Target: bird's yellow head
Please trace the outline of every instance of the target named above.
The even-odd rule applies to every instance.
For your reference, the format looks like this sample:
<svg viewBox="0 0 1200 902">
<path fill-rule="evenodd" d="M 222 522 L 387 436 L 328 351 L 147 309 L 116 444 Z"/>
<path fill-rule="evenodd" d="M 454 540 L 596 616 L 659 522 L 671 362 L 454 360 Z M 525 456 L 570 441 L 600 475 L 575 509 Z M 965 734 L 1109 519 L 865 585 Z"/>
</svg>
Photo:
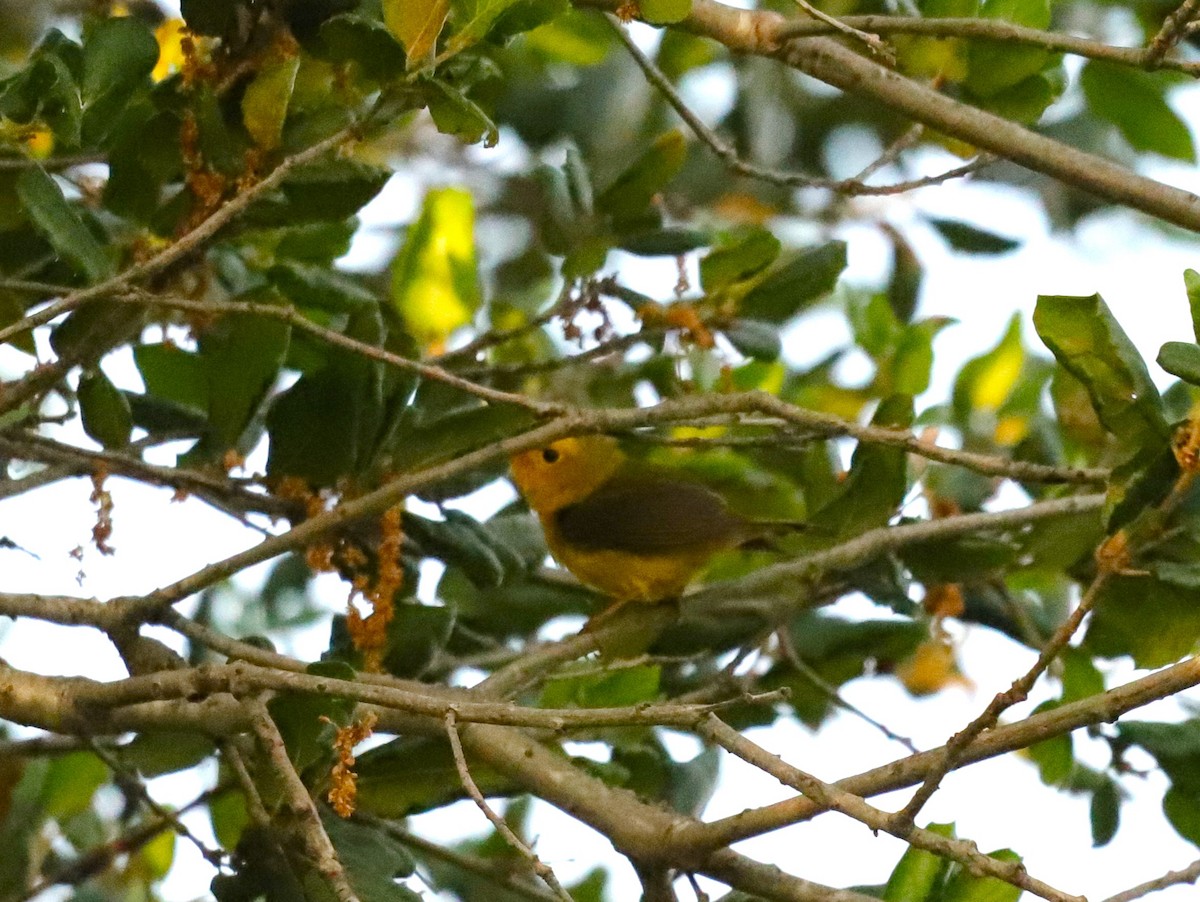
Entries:
<svg viewBox="0 0 1200 902">
<path fill-rule="evenodd" d="M 592 435 L 561 439 L 548 445 L 513 455 L 510 461 L 513 480 L 527 502 L 537 513 L 546 515 L 586 498 L 612 476 L 625 458 L 616 441 L 608 436 Z"/>
</svg>

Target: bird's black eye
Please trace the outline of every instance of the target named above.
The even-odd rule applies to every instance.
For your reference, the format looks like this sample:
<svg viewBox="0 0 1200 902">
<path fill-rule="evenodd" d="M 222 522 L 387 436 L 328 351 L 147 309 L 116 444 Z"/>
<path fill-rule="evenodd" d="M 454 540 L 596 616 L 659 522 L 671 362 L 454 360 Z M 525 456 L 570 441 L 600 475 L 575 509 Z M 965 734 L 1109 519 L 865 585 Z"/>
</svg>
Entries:
<svg viewBox="0 0 1200 902">
<path fill-rule="evenodd" d="M 547 448 L 542 450 L 542 456 L 544 461 L 549 464 L 553 464 L 559 460 L 560 456 L 559 452 L 552 448 Z"/>
</svg>

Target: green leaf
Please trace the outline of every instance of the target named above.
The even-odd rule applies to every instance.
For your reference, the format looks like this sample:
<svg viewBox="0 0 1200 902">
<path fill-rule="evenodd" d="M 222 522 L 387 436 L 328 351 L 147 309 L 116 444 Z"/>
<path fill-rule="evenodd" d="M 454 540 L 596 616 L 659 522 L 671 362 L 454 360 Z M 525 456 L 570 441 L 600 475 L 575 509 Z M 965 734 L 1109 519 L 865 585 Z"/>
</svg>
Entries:
<svg viewBox="0 0 1200 902">
<path fill-rule="evenodd" d="M 355 62 L 368 78 L 383 80 L 393 78 L 403 73 L 406 67 L 406 55 L 402 46 L 388 29 L 376 20 L 352 13 L 335 15 L 323 23 L 319 32 L 324 51 L 323 56 L 336 63 Z M 416 9 L 420 4 L 402 4 Z M 386 7 L 397 6 L 390 0 Z"/>
<path fill-rule="evenodd" d="M 342 819 L 326 811 L 322 811 L 322 824 L 334 846 L 348 878 L 360 902 L 421 902 L 422 896 L 396 883 L 396 879 L 410 876 L 416 866 L 410 854 L 382 830 Z"/>
<path fill-rule="evenodd" d="M 325 366 L 315 373 L 307 374 L 273 400 L 265 420 L 270 438 L 267 470 L 272 477 L 291 475 L 301 477 L 315 487 L 332 486 L 339 478 L 369 464 L 378 446 L 384 413 L 383 364 L 346 349 L 331 348 Z M 380 310 L 373 305 L 364 305 L 353 314 L 344 334 L 371 345 L 381 345 L 383 337 Z M 395 384 L 393 398 L 402 405 L 411 391 L 411 381 L 407 386 Z"/>
<path fill-rule="evenodd" d="M 245 220 L 252 225 L 294 227 L 303 223 L 341 221 L 353 216 L 380 191 L 391 176 L 390 170 L 350 160 L 333 159 L 307 166 L 290 174 L 278 192 L 256 203 L 246 214 Z"/>
<path fill-rule="evenodd" d="M 1116 835 L 1120 822 L 1121 795 L 1116 783 L 1110 779 L 1104 781 L 1092 794 L 1089 809 L 1093 847 L 1101 847 L 1108 844 Z"/>
<path fill-rule="evenodd" d="M 539 705 L 546 708 L 589 707 L 625 707 L 658 699 L 661 669 L 657 664 L 644 666 L 619 668 L 607 673 L 597 672 L 594 666 L 589 666 L 584 674 L 572 675 L 569 670 L 560 671 L 546 681 Z"/>
<path fill-rule="evenodd" d="M 442 806 L 466 796 L 449 747 L 445 741 L 424 738 L 404 737 L 373 748 L 358 755 L 355 769 L 358 775 L 358 800 L 360 809 L 385 818 L 397 818 Z M 486 797 L 516 792 L 518 787 L 485 764 L 468 758 L 471 774 Z"/>
<path fill-rule="evenodd" d="M 337 726 L 345 726 L 350 722 L 355 702 L 326 695 L 298 694 L 279 694 L 268 702 L 269 713 L 284 740 L 290 759 L 299 771 L 328 760 L 332 754 L 332 739 Z M 324 661 L 311 664 L 306 668 L 306 673 L 346 680 L 354 680 L 354 670 L 342 662 Z"/>
<path fill-rule="evenodd" d="M 1184 272 L 1184 281 L 1190 309 L 1194 338 L 1200 343 L 1200 274 L 1195 270 L 1189 269 Z"/>
<path fill-rule="evenodd" d="M 1119 577 L 1109 582 L 1098 599 L 1085 636 L 1085 648 L 1093 654 L 1109 658 L 1130 655 L 1138 667 L 1149 668 L 1159 667 L 1177 660 L 1192 651 L 1200 635 L 1200 598 L 1194 590 L 1187 590 L 1146 577 Z"/>
<path fill-rule="evenodd" d="M 701 284 L 705 292 L 711 293 L 755 275 L 767 267 L 780 255 L 781 243 L 771 232 L 761 228 L 755 228 L 724 243 L 710 251 L 699 263 Z"/>
<path fill-rule="evenodd" d="M 783 323 L 809 305 L 825 296 L 834 288 L 841 273 L 847 265 L 846 244 L 841 241 L 832 241 L 825 244 L 804 250 L 773 269 L 742 299 L 739 308 L 741 314 L 746 317 L 775 323 Z"/>
<path fill-rule="evenodd" d="M 927 220 L 953 249 L 969 254 L 996 255 L 1007 253 L 1019 247 L 1022 242 L 1018 239 L 1008 238 L 980 228 L 963 221 L 932 217 Z"/>
<path fill-rule="evenodd" d="M 62 821 L 87 810 L 97 789 L 109 779 L 108 766 L 93 752 L 77 751 L 55 758 L 51 763 L 42 785 L 41 798 L 41 807 L 47 816 Z"/>
<path fill-rule="evenodd" d="M 910 847 L 902 856 L 889 878 L 882 898 L 888 902 L 930 902 L 936 898 L 935 891 L 949 869 L 949 861 L 931 852 Z M 941 836 L 954 837 L 954 824 L 929 824 L 927 829 Z"/>
<path fill-rule="evenodd" d="M 642 19 L 646 22 L 653 25 L 661 25 L 679 23 L 690 15 L 692 7 L 692 0 L 640 0 L 638 6 Z"/>
<path fill-rule="evenodd" d="M 722 329 L 722 333 L 741 354 L 761 361 L 770 362 L 777 360 L 782 352 L 782 343 L 778 328 L 772 324 L 749 319 L 737 319 Z"/>
<path fill-rule="evenodd" d="M 1165 442 L 1169 432 L 1159 394 L 1136 348 L 1121 328 L 1100 295 L 1086 297 L 1040 296 L 1034 314 L 1034 323 L 1039 335 L 1063 367 L 1085 385 L 1095 411 L 1107 430 L 1116 436 L 1131 452 L 1148 444 Z"/>
<path fill-rule="evenodd" d="M 961 423 L 969 423 L 975 411 L 995 412 L 1007 401 L 1018 384 L 1025 361 L 1025 351 L 1023 346 L 1020 314 L 1013 314 L 1004 335 L 996 346 L 984 354 L 971 360 L 963 367 L 955 381 L 952 399 L 955 414 Z"/>
<path fill-rule="evenodd" d="M 629 253 L 641 256 L 678 256 L 707 245 L 710 241 L 707 233 L 693 229 L 677 228 L 662 228 L 622 235 L 617 243 L 617 247 Z"/>
<path fill-rule="evenodd" d="M 258 147 L 264 150 L 273 150 L 279 146 L 300 63 L 298 55 L 269 64 L 261 69 L 246 88 L 241 101 L 243 123 Z"/>
<path fill-rule="evenodd" d="M 211 430 L 208 440 L 209 449 L 218 455 L 233 447 L 245 452 L 250 449 L 241 447 L 242 436 L 279 373 L 289 344 L 291 326 L 281 321 L 249 315 L 234 315 L 226 318 L 200 339 L 201 354 L 205 358 L 209 387 L 209 419 Z M 264 303 L 273 301 L 270 296 L 256 295 L 248 299 Z"/>
<path fill-rule="evenodd" d="M 84 114 L 82 126 L 85 139 L 99 143 L 111 134 L 130 103 L 130 96 L 138 87 L 149 85 L 149 76 L 158 59 L 159 47 L 148 25 L 135 15 L 105 18 L 86 32 L 83 48 L 83 71 L 81 89 Z"/>
<path fill-rule="evenodd" d="M 424 346 L 441 344 L 457 329 L 469 323 L 478 307 L 481 299 L 474 236 L 474 212 L 471 194 L 456 187 L 432 190 L 426 195 L 420 216 L 410 229 L 406 241 L 392 263 L 392 300 L 396 309 L 404 319 L 407 330 Z"/>
<path fill-rule="evenodd" d="M 595 200 L 596 209 L 618 221 L 631 219 L 643 213 L 655 197 L 681 170 L 687 154 L 686 140 L 680 131 L 674 130 L 659 136 L 647 151 L 613 181 Z"/>
<path fill-rule="evenodd" d="M 902 502 L 907 490 L 907 454 L 901 449 L 860 443 L 853 454 L 849 474 L 842 484 L 840 494 L 810 516 L 812 524 L 828 535 L 845 538 L 870 529 L 886 525 Z M 872 420 L 873 425 L 908 428 L 913 420 L 911 397 L 898 395 L 882 401 Z"/>
<path fill-rule="evenodd" d="M 83 427 L 87 434 L 106 448 L 122 448 L 128 444 L 132 431 L 132 416 L 128 400 L 100 369 L 84 371 L 80 378 L 77 390 Z"/>
<path fill-rule="evenodd" d="M 978 97 L 987 98 L 1017 84 L 1042 69 L 1050 58 L 1050 53 L 1038 47 L 1018 46 L 1002 42 L 980 40 L 971 43 L 968 58 L 968 74 L 964 85 Z M 981 18 L 996 19 L 1043 30 L 1050 25 L 1050 8 L 1048 0 L 985 0 L 980 11 Z"/>
<path fill-rule="evenodd" d="M 1170 341 L 1163 344 L 1160 350 L 1156 361 L 1162 369 L 1193 385 L 1200 385 L 1200 345 L 1188 342 Z"/>
<path fill-rule="evenodd" d="M 209 381 L 207 359 L 196 353 L 184 350 L 171 343 L 139 345 L 133 349 L 134 359 L 149 394 L 197 412 L 206 413 L 209 405 Z"/>
<path fill-rule="evenodd" d="M 408 59 L 408 68 L 415 68 L 424 64 L 431 55 L 450 9 L 450 0 L 382 0 L 384 24 L 404 49 Z"/>
<path fill-rule="evenodd" d="M 440 133 L 454 135 L 466 143 L 473 144 L 482 141 L 485 148 L 495 147 L 499 140 L 499 132 L 495 123 L 478 105 L 459 89 L 439 79 L 430 77 L 424 82 L 427 86 L 426 99 L 431 116 Z"/>
<path fill-rule="evenodd" d="M 205 760 L 215 752 L 212 738 L 194 732 L 172 731 L 141 732 L 120 749 L 121 762 L 146 777 L 154 777 L 186 770 Z"/>
<path fill-rule="evenodd" d="M 58 183 L 40 167 L 31 167 L 24 170 L 16 180 L 16 192 L 21 205 L 38 230 L 45 236 L 58 254 L 92 282 L 98 282 L 112 275 L 115 271 L 112 259 L 106 254 L 101 244 L 85 224 L 74 207 L 68 203 Z"/>
<path fill-rule="evenodd" d="M 250 824 L 250 818 L 244 797 L 241 792 L 227 791 L 220 794 L 209 803 L 209 817 L 214 835 L 223 847 L 227 849 L 236 848 L 246 827 Z"/>
<path fill-rule="evenodd" d="M 1166 91 L 1177 80 L 1166 74 L 1152 73 L 1098 60 L 1089 60 L 1081 73 L 1080 82 L 1090 110 L 1096 115 L 1114 124 L 1128 143 L 1137 151 L 1152 152 L 1174 159 L 1195 162 L 1197 152 L 1187 123 L 1167 104 Z"/>
<path fill-rule="evenodd" d="M 456 31 L 449 41 L 447 49 L 456 52 L 470 46 L 485 37 L 498 17 L 514 4 L 517 0 L 450 0 L 453 12 Z"/>
<path fill-rule="evenodd" d="M 325 266 L 288 261 L 283 261 L 267 270 L 267 277 L 283 297 L 296 306 L 317 308 L 334 312 L 343 312 L 376 305 L 380 302 L 371 291 L 352 277 Z"/>
<path fill-rule="evenodd" d="M 1001 880 L 996 877 L 974 875 L 964 867 L 960 866 L 954 870 L 940 898 L 940 902 L 1017 902 L 1022 893 L 1021 888 Z M 988 853 L 988 857 L 1007 862 L 1021 862 L 1021 857 L 1011 850 L 1005 849 Z"/>
<path fill-rule="evenodd" d="M 1195 794 L 1186 793 L 1173 786 L 1165 793 L 1162 806 L 1165 815 L 1178 834 L 1195 845 L 1200 846 L 1200 801 Z"/>
</svg>

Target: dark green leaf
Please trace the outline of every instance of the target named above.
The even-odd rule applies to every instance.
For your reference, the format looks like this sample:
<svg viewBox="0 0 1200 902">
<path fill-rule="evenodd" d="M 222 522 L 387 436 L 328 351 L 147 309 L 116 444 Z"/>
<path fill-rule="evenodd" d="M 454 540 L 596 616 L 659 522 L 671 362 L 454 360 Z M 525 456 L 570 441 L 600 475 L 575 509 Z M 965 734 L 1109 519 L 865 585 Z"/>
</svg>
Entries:
<svg viewBox="0 0 1200 902">
<path fill-rule="evenodd" d="M 1004 254 L 1013 250 L 1020 246 L 1021 240 L 1001 236 L 963 221 L 930 217 L 928 221 L 953 249 L 969 254 L 992 255 Z"/>
<path fill-rule="evenodd" d="M 142 20 L 134 16 L 122 16 L 103 19 L 87 32 L 83 46 L 83 73 L 81 85 L 83 103 L 87 106 L 95 103 L 106 95 L 125 95 L 132 85 L 145 81 L 158 60 L 159 49 L 153 33 Z"/>
<path fill-rule="evenodd" d="M 1145 445 L 1164 442 L 1169 432 L 1161 406 L 1161 399 L 1136 348 L 1121 328 L 1100 296 L 1087 297 L 1040 296 L 1034 314 L 1034 323 L 1039 335 L 1061 365 L 1084 384 L 1101 421 L 1131 452 Z"/>
<path fill-rule="evenodd" d="M 1101 847 L 1107 845 L 1115 836 L 1120 823 L 1120 813 L 1121 803 L 1120 792 L 1115 782 L 1107 779 L 1092 795 L 1089 808 L 1093 847 Z"/>
<path fill-rule="evenodd" d="M 325 810 L 322 817 L 322 824 L 333 845 L 360 902 L 422 902 L 422 896 L 396 883 L 397 879 L 412 875 L 415 864 L 410 854 L 382 830 L 343 819 Z"/>
<path fill-rule="evenodd" d="M 1171 786 L 1164 795 L 1163 810 L 1167 818 L 1178 834 L 1195 845 L 1200 846 L 1200 801 L 1196 795 L 1180 791 L 1177 787 Z"/>
<path fill-rule="evenodd" d="M 120 749 L 121 762 L 146 777 L 154 777 L 189 769 L 214 754 L 214 742 L 210 737 L 194 732 L 157 731 L 141 733 Z"/>
<path fill-rule="evenodd" d="M 1106 657 L 1131 656 L 1137 666 L 1147 668 L 1159 667 L 1177 660 L 1190 652 L 1200 637 L 1200 600 L 1194 590 L 1187 590 L 1146 577 L 1120 577 L 1109 582 L 1098 600 L 1085 637 L 1085 647 L 1092 653 Z"/>
<path fill-rule="evenodd" d="M 1157 359 L 1158 365 L 1166 371 L 1193 385 L 1200 385 L 1200 345 L 1188 342 L 1168 341 L 1161 346 Z"/>
<path fill-rule="evenodd" d="M 128 444 L 132 430 L 132 416 L 128 400 L 113 384 L 101 370 L 87 371 L 81 376 L 77 390 L 83 427 L 87 434 L 106 448 L 121 448 Z"/>
<path fill-rule="evenodd" d="M 115 270 L 112 260 L 105 252 L 101 244 L 84 223 L 75 208 L 69 204 L 57 182 L 40 167 L 31 167 L 24 170 L 17 179 L 16 188 L 20 203 L 38 230 L 49 240 L 55 251 L 92 282 L 98 282 L 113 274 Z"/>
<path fill-rule="evenodd" d="M 761 361 L 770 362 L 777 360 L 782 352 L 782 344 L 778 326 L 749 319 L 738 319 L 724 328 L 721 332 L 741 354 Z"/>
<path fill-rule="evenodd" d="M 1088 60 L 1081 73 L 1080 82 L 1090 110 L 1098 116 L 1112 122 L 1135 150 L 1154 152 L 1170 158 L 1193 162 L 1196 158 L 1194 143 L 1187 124 L 1168 104 L 1166 98 L 1167 89 L 1176 81 L 1168 74 L 1151 73 L 1099 60 Z"/>
<path fill-rule="evenodd" d="M 267 703 L 270 714 L 284 740 L 290 758 L 299 772 L 329 759 L 332 755 L 332 739 L 337 726 L 346 726 L 350 721 L 354 707 L 354 702 L 325 695 L 305 694 L 280 694 Z M 316 676 L 324 676 L 350 680 L 354 680 L 354 671 L 343 662 L 325 661 L 308 665 L 306 672 Z"/>
<path fill-rule="evenodd" d="M 376 305 L 380 302 L 370 290 L 351 277 L 325 266 L 287 261 L 274 265 L 266 275 L 282 296 L 296 306 L 311 307 L 338 312 L 342 312 L 366 305 Z"/>
<path fill-rule="evenodd" d="M 368 77 L 381 80 L 401 75 L 405 71 L 406 59 L 403 48 L 379 21 L 354 13 L 346 13 L 334 16 L 324 22 L 319 33 L 325 56 L 335 62 L 353 62 L 359 65 Z"/>
<path fill-rule="evenodd" d="M 209 379 L 207 371 L 207 360 L 199 354 L 184 350 L 171 343 L 138 345 L 134 350 L 134 359 L 149 394 L 199 412 L 207 412 L 209 403 Z"/>
<path fill-rule="evenodd" d="M 442 80 L 430 77 L 427 81 L 426 99 L 431 117 L 440 132 L 454 136 L 467 143 L 472 144 L 482 141 L 485 148 L 493 147 L 499 142 L 499 132 L 494 122 L 477 104 L 458 89 Z"/>
<path fill-rule="evenodd" d="M 285 358 L 290 336 L 290 326 L 282 321 L 249 315 L 226 318 L 201 338 L 200 344 L 208 380 L 210 434 L 208 440 L 209 449 L 218 456 L 232 447 L 246 453 L 250 449 L 242 446 L 242 436 L 276 378 Z M 250 299 L 269 304 L 273 298 L 262 296 Z"/>
<path fill-rule="evenodd" d="M 611 216 L 615 221 L 628 220 L 642 213 L 656 196 L 681 170 L 687 154 L 687 146 L 683 134 L 678 131 L 670 131 L 658 137 L 647 151 L 622 173 L 595 200 L 596 209 Z"/>
<path fill-rule="evenodd" d="M 701 285 L 705 291 L 711 293 L 754 275 L 766 268 L 779 256 L 781 245 L 778 239 L 766 229 L 755 228 L 729 242 L 723 242 L 707 254 L 699 263 Z"/>
<path fill-rule="evenodd" d="M 644 232 L 638 232 L 620 236 L 617 245 L 620 249 L 639 256 L 678 256 L 707 245 L 709 241 L 707 233 L 691 229 L 673 228 L 667 228 Z"/>
<path fill-rule="evenodd" d="M 739 309 L 743 316 L 775 323 L 785 322 L 804 308 L 832 291 L 847 263 L 845 242 L 832 241 L 803 251 L 770 271 L 742 300 Z"/>
</svg>

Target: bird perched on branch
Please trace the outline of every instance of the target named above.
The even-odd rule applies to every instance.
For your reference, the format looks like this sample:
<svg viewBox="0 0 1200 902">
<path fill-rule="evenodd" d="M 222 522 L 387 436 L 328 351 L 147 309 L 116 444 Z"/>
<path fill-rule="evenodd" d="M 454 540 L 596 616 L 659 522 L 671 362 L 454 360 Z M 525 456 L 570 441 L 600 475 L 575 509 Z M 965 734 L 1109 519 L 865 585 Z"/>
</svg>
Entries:
<svg viewBox="0 0 1200 902">
<path fill-rule="evenodd" d="M 549 550 L 558 562 L 585 584 L 611 597 L 615 603 L 601 617 L 630 602 L 651 602 L 676 598 L 717 553 L 737 548 L 768 548 L 770 536 L 802 524 L 750 520 L 730 510 L 721 494 L 677 471 L 628 457 L 612 437 L 595 435 L 567 438 L 511 457 L 512 479 L 541 522 Z"/>
</svg>

